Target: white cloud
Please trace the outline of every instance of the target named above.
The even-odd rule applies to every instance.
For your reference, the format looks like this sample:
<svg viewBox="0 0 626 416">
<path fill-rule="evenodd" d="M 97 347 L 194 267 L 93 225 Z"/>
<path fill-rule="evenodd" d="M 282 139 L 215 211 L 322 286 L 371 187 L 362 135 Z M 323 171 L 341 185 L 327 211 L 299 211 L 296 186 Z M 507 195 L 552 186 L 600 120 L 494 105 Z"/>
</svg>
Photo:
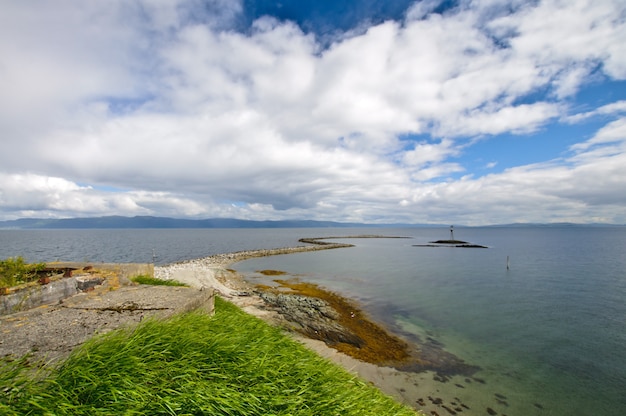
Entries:
<svg viewBox="0 0 626 416">
<path fill-rule="evenodd" d="M 389 21 L 338 37 L 327 49 L 292 23 L 262 17 L 246 34 L 232 30 L 243 8 L 240 1 L 213 0 L 198 13 L 199 1 L 81 2 L 66 0 L 58 2 L 21 2 L 4 5 L 0 23 L 0 130 L 9 152 L 0 153 L 0 216 L 140 214 L 180 216 L 235 216 L 245 218 L 309 218 L 367 221 L 373 219 L 434 222 L 456 215 L 470 222 L 487 223 L 519 219 L 592 217 L 591 206 L 604 218 L 623 219 L 616 206 L 622 189 L 623 121 L 610 122 L 590 140 L 572 146 L 573 156 L 546 164 L 515 167 L 483 177 L 468 172 L 461 159 L 469 143 L 458 139 L 536 132 L 559 118 L 578 123 L 598 114 L 615 115 L 625 111 L 622 101 L 567 118 L 568 102 L 586 81 L 592 70 L 612 79 L 626 79 L 626 55 L 622 53 L 626 26 L 619 18 L 626 9 L 619 1 L 521 2 L 467 1 L 443 15 L 429 14 L 440 2 L 416 2 L 402 22 Z M 101 192 L 99 185 L 127 189 L 122 192 Z M 398 138 L 413 135 L 421 140 L 411 145 Z M 462 172 L 468 175 L 458 180 L 451 176 Z"/>
<path fill-rule="evenodd" d="M 413 149 L 403 153 L 403 162 L 408 165 L 417 168 L 419 168 L 429 164 L 439 162 L 444 160 L 451 156 L 458 155 L 459 151 L 453 144 L 452 140 L 444 140 L 439 143 L 435 144 L 424 142 L 415 143 Z"/>
<path fill-rule="evenodd" d="M 619 153 L 626 151 L 626 118 L 621 118 L 611 122 L 607 125 L 601 128 L 591 139 L 571 146 L 570 149 L 577 152 L 587 151 L 594 146 L 596 152 L 601 150 L 604 154 Z M 589 152 L 585 153 L 581 153 L 578 157 L 589 155 Z"/>
<path fill-rule="evenodd" d="M 558 98 L 564 98 L 574 96 L 578 90 L 580 86 L 584 84 L 584 80 L 591 71 L 591 65 L 587 65 L 572 65 L 564 69 L 558 74 L 556 75 L 554 83 L 554 95 Z"/>
<path fill-rule="evenodd" d="M 534 131 L 548 120 L 555 117 L 559 114 L 559 106 L 554 104 L 539 102 L 529 105 L 524 104 L 516 106 L 510 106 L 498 108 L 493 110 L 489 109 L 478 109 L 470 111 L 465 114 L 459 114 L 457 119 L 448 125 L 440 126 L 440 134 L 457 135 L 473 135 L 486 134 L 495 135 L 507 132 L 518 133 L 526 133 Z"/>
<path fill-rule="evenodd" d="M 537 67 L 551 76 L 557 76 L 566 66 L 585 64 L 593 62 L 603 64 L 603 68 L 609 76 L 619 79 L 626 77 L 626 61 L 619 45 L 626 37 L 626 28 L 621 17 L 624 9 L 622 2 L 615 0 L 596 1 L 584 0 L 563 1 L 559 0 L 540 1 L 536 6 L 526 6 L 522 12 L 505 16 L 491 22 L 489 27 L 498 32 L 506 32 L 516 34 L 509 39 L 512 48 L 520 57 L 531 59 Z"/>
<path fill-rule="evenodd" d="M 591 111 L 581 113 L 566 117 L 565 121 L 569 123 L 577 123 L 599 115 L 608 116 L 622 113 L 626 113 L 626 101 L 622 100 L 599 107 Z"/>
<path fill-rule="evenodd" d="M 193 217 L 212 215 L 220 208 L 208 198 L 201 202 L 174 193 L 138 191 L 122 191 L 110 192 L 98 190 L 90 186 L 84 186 L 56 177 L 51 177 L 34 174 L 0 174 L 0 210 L 4 212 L 7 218 L 33 217 L 57 217 L 78 216 L 83 217 L 115 214 L 132 216 L 137 215 L 163 215 Z"/>
<path fill-rule="evenodd" d="M 416 2 L 407 10 L 406 15 L 406 20 L 412 21 L 416 20 L 420 20 L 425 18 L 439 6 L 441 5 L 442 1 L 440 0 L 425 0 Z"/>
<path fill-rule="evenodd" d="M 511 221 L 529 222 L 565 221 L 580 222 L 614 222 L 623 223 L 626 218 L 626 118 L 611 122 L 602 128 L 591 139 L 571 147 L 574 153 L 566 159 L 511 168 L 499 173 L 476 178 L 466 177 L 458 181 L 426 185 L 417 189 L 406 206 L 415 209 L 429 209 L 437 214 L 436 218 L 443 223 L 446 216 L 451 217 L 462 211 L 465 221 L 475 224 L 504 223 Z"/>
</svg>

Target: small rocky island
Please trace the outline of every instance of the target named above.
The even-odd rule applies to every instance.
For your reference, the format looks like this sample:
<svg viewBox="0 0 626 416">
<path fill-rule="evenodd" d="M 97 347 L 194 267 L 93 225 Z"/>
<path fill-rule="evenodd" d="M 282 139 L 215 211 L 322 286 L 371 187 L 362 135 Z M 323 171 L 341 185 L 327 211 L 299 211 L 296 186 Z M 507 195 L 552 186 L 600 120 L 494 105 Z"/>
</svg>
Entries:
<svg viewBox="0 0 626 416">
<path fill-rule="evenodd" d="M 432 241 L 428 244 L 412 245 L 415 247 L 447 247 L 470 248 L 488 248 L 487 246 L 471 243 L 464 241 L 455 239 L 453 226 L 450 226 L 450 239 Z"/>
</svg>

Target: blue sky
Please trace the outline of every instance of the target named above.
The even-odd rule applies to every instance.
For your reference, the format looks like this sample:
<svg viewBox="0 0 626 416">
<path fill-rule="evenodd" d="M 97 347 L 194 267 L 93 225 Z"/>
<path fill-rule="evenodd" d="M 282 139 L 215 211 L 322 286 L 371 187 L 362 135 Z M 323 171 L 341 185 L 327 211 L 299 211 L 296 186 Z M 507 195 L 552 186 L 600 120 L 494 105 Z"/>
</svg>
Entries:
<svg viewBox="0 0 626 416">
<path fill-rule="evenodd" d="M 369 25 L 376 24 L 389 20 L 401 20 L 404 16 L 406 11 L 414 2 L 403 0 L 394 0 L 382 2 L 373 0 L 354 1 L 348 0 L 342 0 L 332 1 L 328 0 L 314 1 L 306 1 L 289 0 L 285 1 L 244 1 L 243 6 L 243 14 L 242 25 L 247 28 L 258 18 L 268 15 L 272 16 L 282 21 L 293 21 L 306 33 L 313 33 L 319 37 L 330 35 L 355 29 L 365 22 Z"/>
<path fill-rule="evenodd" d="M 520 222 L 626 223 L 626 6 L 619 0 L 525 1 L 471 0 L 455 1 L 356 1 L 150 0 L 93 2 L 36 0 L 28 2 L 2 2 L 0 17 L 0 133 L 4 151 L 0 153 L 0 220 L 28 217 L 58 218 L 109 215 L 150 215 L 183 218 L 231 217 L 257 220 L 300 219 L 393 223 L 433 223 L 475 225 Z"/>
</svg>

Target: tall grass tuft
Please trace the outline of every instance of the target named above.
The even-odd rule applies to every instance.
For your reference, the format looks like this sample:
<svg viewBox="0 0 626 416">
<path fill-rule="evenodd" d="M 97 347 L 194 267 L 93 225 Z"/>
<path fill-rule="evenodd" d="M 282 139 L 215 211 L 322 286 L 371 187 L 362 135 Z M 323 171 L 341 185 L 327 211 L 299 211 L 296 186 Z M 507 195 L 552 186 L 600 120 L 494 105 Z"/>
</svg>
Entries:
<svg viewBox="0 0 626 416">
<path fill-rule="evenodd" d="M 164 286 L 188 286 L 187 284 L 180 282 L 176 280 L 168 280 L 158 279 L 148 275 L 138 275 L 130 278 L 130 280 L 136 283 L 145 285 Z"/>
<path fill-rule="evenodd" d="M 24 261 L 23 257 L 19 256 L 17 257 L 11 257 L 4 260 L 0 260 L 0 287 L 9 287 L 34 280 L 36 280 L 38 271 L 42 271 L 45 267 L 45 263 L 28 264 Z"/>
<path fill-rule="evenodd" d="M 79 348 L 63 363 L 43 379 L 26 377 L 23 363 L 6 363 L 0 378 L 0 414 L 108 415 L 113 414 L 138 415 L 415 415 L 414 411 L 395 402 L 373 387 L 364 383 L 337 366 L 323 359 L 257 318 L 251 317 L 229 303 L 216 298 L 216 314 L 212 317 L 196 312 L 179 315 L 165 321 L 149 320 L 134 329 L 119 330 L 93 339 Z"/>
</svg>

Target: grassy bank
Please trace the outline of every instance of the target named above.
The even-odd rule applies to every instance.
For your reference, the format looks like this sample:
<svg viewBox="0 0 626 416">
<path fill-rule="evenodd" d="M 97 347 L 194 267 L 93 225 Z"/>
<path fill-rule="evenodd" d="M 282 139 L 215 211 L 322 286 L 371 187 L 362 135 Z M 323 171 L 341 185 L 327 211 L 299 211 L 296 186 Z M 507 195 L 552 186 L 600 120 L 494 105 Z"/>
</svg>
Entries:
<svg viewBox="0 0 626 416">
<path fill-rule="evenodd" d="M 4 364 L 0 371 L 0 414 L 107 415 L 111 414 L 144 415 L 412 415 L 413 411 L 396 403 L 372 387 L 356 379 L 342 369 L 324 360 L 262 321 L 246 314 L 234 306 L 218 298 L 216 302 L 216 315 L 211 317 L 197 313 L 182 314 L 166 321 L 146 321 L 133 330 L 116 331 L 90 341 L 75 351 L 67 361 L 44 376 L 35 377 L 24 360 Z"/>
</svg>

